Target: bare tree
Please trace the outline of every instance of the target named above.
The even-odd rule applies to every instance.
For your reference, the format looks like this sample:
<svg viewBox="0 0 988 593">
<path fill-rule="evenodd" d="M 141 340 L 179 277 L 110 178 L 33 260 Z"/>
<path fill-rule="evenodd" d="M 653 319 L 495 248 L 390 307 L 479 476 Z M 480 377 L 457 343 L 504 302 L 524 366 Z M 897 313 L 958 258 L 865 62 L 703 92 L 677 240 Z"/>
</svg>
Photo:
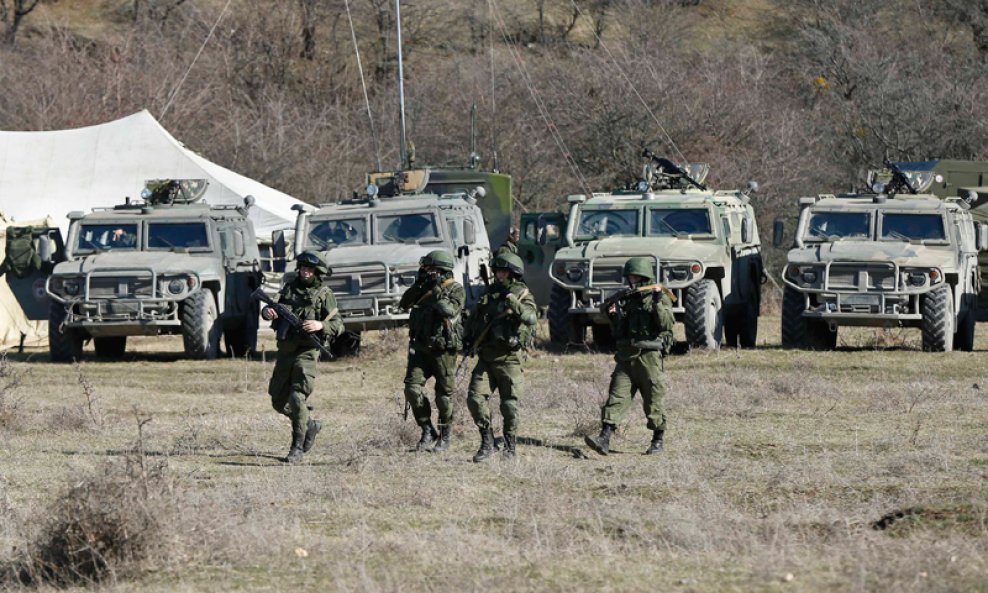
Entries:
<svg viewBox="0 0 988 593">
<path fill-rule="evenodd" d="M 16 34 L 24 18 L 34 10 L 39 4 L 41 0 L 0 0 L 0 20 L 5 26 L 4 40 L 8 43 L 13 44 L 15 40 Z"/>
</svg>

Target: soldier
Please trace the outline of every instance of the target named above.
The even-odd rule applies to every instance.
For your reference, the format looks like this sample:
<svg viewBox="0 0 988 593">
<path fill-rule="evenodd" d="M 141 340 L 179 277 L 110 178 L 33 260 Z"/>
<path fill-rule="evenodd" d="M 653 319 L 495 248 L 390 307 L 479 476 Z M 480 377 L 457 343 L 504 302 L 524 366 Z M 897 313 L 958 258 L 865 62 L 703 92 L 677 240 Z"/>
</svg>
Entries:
<svg viewBox="0 0 988 593">
<path fill-rule="evenodd" d="M 310 417 L 307 399 L 313 390 L 320 351 L 307 337 L 296 332 L 286 323 L 279 323 L 277 313 L 272 307 L 265 307 L 260 314 L 266 320 L 272 320 L 277 333 L 278 353 L 268 390 L 274 410 L 292 419 L 292 442 L 286 462 L 292 464 L 300 462 L 304 454 L 311 449 L 322 424 Z M 323 280 L 330 272 L 326 262 L 318 252 L 306 251 L 297 258 L 298 273 L 295 279 L 281 290 L 278 302 L 287 306 L 303 321 L 304 331 L 331 339 L 343 333 L 343 325 L 332 290 L 323 284 Z"/>
<path fill-rule="evenodd" d="M 504 254 L 511 254 L 518 255 L 519 250 L 518 246 L 518 242 L 520 238 L 520 233 L 518 227 L 511 227 L 504 243 L 499 247 L 495 253 L 495 257 Z"/>
<path fill-rule="evenodd" d="M 468 407 L 481 435 L 481 446 L 472 461 L 481 462 L 494 453 L 494 439 L 488 402 L 494 388 L 499 392 L 505 445 L 504 456 L 511 459 L 515 456 L 518 421 L 518 401 L 523 392 L 523 372 L 521 366 L 520 350 L 528 347 L 533 334 L 537 318 L 534 298 L 522 280 L 523 264 L 518 255 L 503 253 L 496 256 L 492 265 L 496 279 L 477 304 L 476 313 L 470 317 L 468 351 L 476 350 L 479 360 L 472 373 L 467 398 Z"/>
<path fill-rule="evenodd" d="M 399 307 L 410 311 L 409 328 L 410 341 L 404 391 L 406 399 L 422 432 L 416 450 L 442 452 L 449 448 L 453 418 L 452 396 L 454 392 L 457 351 L 462 347 L 462 329 L 461 316 L 465 300 L 465 289 L 453 279 L 454 260 L 452 255 L 442 250 L 435 250 L 421 258 L 417 280 L 402 296 Z M 431 377 L 435 377 L 436 406 L 438 410 L 439 432 L 432 424 L 430 402 L 424 392 L 425 383 Z"/>
<path fill-rule="evenodd" d="M 662 450 L 666 419 L 663 407 L 665 389 L 662 357 L 671 350 L 674 321 L 671 297 L 659 284 L 648 285 L 655 278 L 650 258 L 632 257 L 625 263 L 623 274 L 633 291 L 607 307 L 603 312 L 608 316 L 618 348 L 615 356 L 616 366 L 611 377 L 608 399 L 602 410 L 602 427 L 598 437 L 586 437 L 585 442 L 598 453 L 606 456 L 609 451 L 609 440 L 616 427 L 623 421 L 635 391 L 641 392 L 648 428 L 653 431 L 651 443 L 645 454 L 653 454 Z"/>
</svg>

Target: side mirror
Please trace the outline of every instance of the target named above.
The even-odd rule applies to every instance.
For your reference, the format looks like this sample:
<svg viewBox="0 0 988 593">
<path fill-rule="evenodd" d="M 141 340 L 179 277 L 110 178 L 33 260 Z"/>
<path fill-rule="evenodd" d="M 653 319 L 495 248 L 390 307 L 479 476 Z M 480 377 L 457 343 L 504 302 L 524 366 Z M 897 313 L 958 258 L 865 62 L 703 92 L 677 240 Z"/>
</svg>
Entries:
<svg viewBox="0 0 988 593">
<path fill-rule="evenodd" d="M 50 263 L 52 260 L 52 248 L 50 239 L 47 234 L 43 234 L 38 237 L 37 253 L 41 261 L 45 263 Z"/>
<path fill-rule="evenodd" d="M 977 224 L 977 247 L 978 251 L 988 251 L 988 224 L 982 223 Z"/>
<path fill-rule="evenodd" d="M 751 223 L 749 218 L 745 216 L 741 223 L 741 237 L 742 243 L 747 244 L 751 242 Z"/>
<path fill-rule="evenodd" d="M 783 220 L 778 218 L 774 220 L 773 227 L 773 246 L 777 248 L 781 246 L 783 242 L 784 232 L 784 224 Z"/>
<path fill-rule="evenodd" d="M 271 252 L 273 258 L 283 259 L 287 258 L 287 243 L 284 230 L 276 230 L 272 232 L 272 243 Z"/>
<path fill-rule="evenodd" d="M 237 230 L 233 233 L 234 247 L 234 252 L 237 257 L 245 255 L 245 243 L 243 234 L 241 230 Z"/>
<path fill-rule="evenodd" d="M 464 242 L 467 245 L 475 245 L 477 241 L 476 230 L 475 225 L 472 220 L 466 219 L 463 224 Z"/>
</svg>

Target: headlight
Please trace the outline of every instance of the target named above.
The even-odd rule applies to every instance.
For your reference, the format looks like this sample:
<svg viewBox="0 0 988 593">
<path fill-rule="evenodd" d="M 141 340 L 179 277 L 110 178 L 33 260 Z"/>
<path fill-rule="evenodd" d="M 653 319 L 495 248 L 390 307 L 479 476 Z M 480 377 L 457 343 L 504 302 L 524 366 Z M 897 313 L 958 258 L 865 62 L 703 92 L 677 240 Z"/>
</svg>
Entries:
<svg viewBox="0 0 988 593">
<path fill-rule="evenodd" d="M 577 261 L 559 261 L 554 264 L 554 270 L 555 277 L 573 282 L 578 282 L 583 279 L 585 272 L 583 262 Z"/>
<path fill-rule="evenodd" d="M 812 270 L 802 272 L 801 277 L 802 281 L 806 284 L 814 284 L 817 279 L 817 273 Z"/>
<path fill-rule="evenodd" d="M 566 278 L 572 282 L 577 282 L 582 279 L 584 274 L 582 269 L 576 266 L 572 266 L 566 270 Z"/>
<path fill-rule="evenodd" d="M 64 280 L 63 288 L 65 293 L 70 296 L 75 296 L 79 294 L 80 290 L 80 284 L 78 280 L 70 279 Z"/>
<path fill-rule="evenodd" d="M 186 286 L 186 282 L 181 279 L 176 278 L 171 280 L 167 283 L 167 288 L 168 292 L 174 295 L 178 295 L 185 291 Z"/>
<path fill-rule="evenodd" d="M 919 287 L 925 285 L 927 281 L 927 275 L 921 272 L 911 272 L 907 274 L 907 281 L 910 285 Z"/>
</svg>

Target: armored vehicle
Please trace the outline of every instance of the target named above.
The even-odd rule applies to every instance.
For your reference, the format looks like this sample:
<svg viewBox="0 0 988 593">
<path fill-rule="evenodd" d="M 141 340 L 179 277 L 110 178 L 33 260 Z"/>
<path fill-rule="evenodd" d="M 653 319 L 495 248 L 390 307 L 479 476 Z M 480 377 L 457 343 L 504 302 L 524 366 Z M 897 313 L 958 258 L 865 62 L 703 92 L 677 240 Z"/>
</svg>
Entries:
<svg viewBox="0 0 988 593">
<path fill-rule="evenodd" d="M 358 347 L 361 331 L 404 325 L 409 315 L 397 309 L 402 293 L 415 282 L 420 257 L 436 249 L 445 249 L 456 257 L 454 276 L 466 289 L 468 304 L 479 298 L 489 273 L 492 240 L 504 239 L 510 227 L 510 176 L 473 171 L 435 170 L 424 169 L 387 174 L 371 173 L 367 195 L 324 205 L 310 214 L 300 208 L 296 223 L 294 248 L 296 255 L 309 248 L 324 251 L 332 271 L 326 283 L 334 290 L 348 335 L 333 345 L 340 355 Z"/>
<path fill-rule="evenodd" d="M 753 210 L 744 191 L 713 191 L 702 184 L 710 168 L 703 164 L 679 165 L 645 151 L 646 162 L 641 180 L 629 188 L 609 193 L 571 196 L 563 246 L 556 251 L 548 272 L 553 282 L 548 312 L 551 340 L 563 343 L 584 343 L 587 325 L 591 327 L 595 343 L 606 348 L 611 341 L 607 319 L 598 309 L 602 301 L 623 288 L 622 268 L 627 258 L 643 255 L 654 260 L 659 280 L 675 294 L 674 311 L 677 320 L 684 323 L 687 343 L 694 348 L 718 349 L 726 332 L 727 343 L 747 347 L 755 346 L 763 277 L 761 247 Z M 544 244 L 553 241 L 550 227 L 540 230 L 539 242 Z M 551 216 L 545 222 L 555 225 Z"/>
<path fill-rule="evenodd" d="M 836 345 L 839 326 L 916 327 L 922 330 L 922 348 L 928 351 L 972 350 L 974 343 L 977 295 L 981 286 L 977 257 L 988 245 L 988 226 L 974 223 L 968 202 L 958 197 L 939 198 L 929 190 L 938 177 L 930 170 L 909 171 L 886 161 L 886 170 L 872 173 L 872 191 L 805 197 L 799 200 L 801 210 L 794 239 L 783 273 L 784 289 L 781 329 L 784 348 L 833 349 Z M 781 242 L 781 223 L 776 223 L 774 243 Z"/>
<path fill-rule="evenodd" d="M 242 207 L 208 205 L 200 201 L 208 183 L 204 180 L 151 180 L 142 195 L 145 201 L 96 210 L 88 214 L 72 212 L 66 245 L 66 260 L 55 267 L 45 287 L 52 300 L 49 321 L 49 343 L 52 360 L 69 361 L 81 358 L 84 341 L 92 337 L 97 356 L 118 357 L 125 353 L 127 337 L 139 335 L 182 334 L 186 356 L 207 360 L 219 355 L 221 333 L 225 336 L 228 353 L 240 356 L 255 349 L 258 317 L 257 303 L 249 295 L 261 282 L 257 241 L 247 213 L 254 200 L 248 195 Z"/>
</svg>

